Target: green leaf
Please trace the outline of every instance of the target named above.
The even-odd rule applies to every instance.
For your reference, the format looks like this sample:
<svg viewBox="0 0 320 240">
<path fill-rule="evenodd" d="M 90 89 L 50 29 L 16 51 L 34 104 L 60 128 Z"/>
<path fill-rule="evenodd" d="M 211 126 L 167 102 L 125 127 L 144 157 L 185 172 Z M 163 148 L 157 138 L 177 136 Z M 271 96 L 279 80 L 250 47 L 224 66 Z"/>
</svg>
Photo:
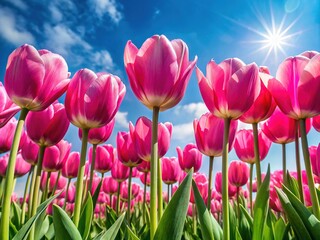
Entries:
<svg viewBox="0 0 320 240">
<path fill-rule="evenodd" d="M 90 231 L 92 223 L 93 213 L 93 204 L 90 192 L 89 191 L 88 196 L 86 202 L 81 213 L 79 222 L 78 229 L 81 235 L 83 240 L 85 240 L 88 238 Z"/>
<path fill-rule="evenodd" d="M 285 194 L 281 189 L 276 188 L 277 193 L 279 197 L 279 199 L 289 221 L 298 239 L 310 240 L 312 239 L 308 231 L 299 215 L 294 208 Z"/>
<path fill-rule="evenodd" d="M 274 230 L 271 218 L 272 218 L 271 214 L 272 214 L 270 210 L 268 212 L 265 228 L 264 226 L 263 239 L 266 240 L 274 240 Z"/>
<path fill-rule="evenodd" d="M 127 224 L 126 226 L 127 230 L 129 234 L 129 235 L 130 238 L 128 239 L 133 240 L 140 240 L 133 232 Z"/>
<path fill-rule="evenodd" d="M 94 208 L 95 210 L 95 208 L 99 195 L 102 184 L 103 179 L 101 179 L 92 197 L 93 210 Z"/>
<path fill-rule="evenodd" d="M 308 231 L 313 239 L 317 239 L 319 237 L 320 231 L 320 221 L 303 205 L 300 201 L 289 189 L 284 186 L 283 187 L 283 192 L 285 193 L 293 207 L 294 208 L 308 230 Z"/>
<path fill-rule="evenodd" d="M 37 210 L 36 214 L 27 221 L 18 232 L 14 237 L 13 240 L 23 240 L 27 239 L 31 229 L 38 218 L 43 214 L 50 203 L 61 194 L 61 192 L 51 197 L 42 203 L 37 209 Z"/>
<path fill-rule="evenodd" d="M 275 240 L 283 240 L 285 236 L 287 233 L 287 228 L 285 223 L 282 217 L 281 217 L 275 222 L 274 227 L 274 234 Z"/>
<path fill-rule="evenodd" d="M 252 238 L 252 219 L 248 212 L 244 209 L 244 208 L 240 203 L 240 223 L 238 229 L 239 232 L 243 240 L 244 239 L 250 239 Z M 250 220 L 251 222 L 249 222 Z M 247 215 L 249 216 L 246 216 Z"/>
<path fill-rule="evenodd" d="M 12 202 L 11 207 L 12 211 L 11 212 L 13 216 L 12 215 L 11 221 L 14 226 L 18 229 L 20 228 L 20 224 L 21 220 L 20 221 L 21 215 L 21 210 L 17 203 L 16 202 Z"/>
<path fill-rule="evenodd" d="M 66 212 L 61 208 L 57 205 L 53 204 L 53 221 L 55 233 L 55 238 L 58 239 L 79 240 L 83 239 L 82 238 L 78 230 Z"/>
<path fill-rule="evenodd" d="M 192 186 L 194 194 L 195 201 L 197 209 L 197 215 L 199 219 L 200 223 L 200 227 L 202 235 L 203 238 L 206 239 L 211 240 L 209 239 L 214 239 L 214 233 L 212 219 L 210 215 L 211 215 L 207 209 L 205 205 L 202 197 L 194 180 L 192 180 Z"/>
<path fill-rule="evenodd" d="M 190 196 L 191 185 L 192 179 L 193 170 L 190 170 L 188 174 L 175 193 L 172 198 L 170 202 L 165 210 L 157 228 L 154 239 L 156 240 L 160 240 L 164 239 L 169 240 L 180 240 L 182 236 L 183 232 L 184 223 L 186 218 L 188 207 Z"/>
<path fill-rule="evenodd" d="M 120 228 L 125 217 L 125 213 L 123 213 L 115 222 L 109 229 L 102 234 L 93 239 L 95 240 L 114 240 L 116 237 Z"/>
<path fill-rule="evenodd" d="M 286 185 L 294 195 L 298 198 L 300 198 L 299 189 L 298 183 L 297 180 L 292 177 L 291 176 L 288 170 L 287 173 L 287 180 Z"/>
<path fill-rule="evenodd" d="M 247 221 L 249 224 L 250 228 L 254 227 L 253 226 L 253 219 L 246 209 L 243 207 L 244 206 L 240 204 L 240 208 L 241 212 L 247 220 Z"/>
<path fill-rule="evenodd" d="M 256 202 L 255 200 L 254 208 L 253 231 L 253 235 L 252 239 L 255 240 L 261 240 L 263 237 L 263 230 L 266 222 L 267 214 L 269 203 L 269 194 L 270 188 L 269 190 L 270 174 L 270 166 L 269 164 L 267 173 L 262 184 L 261 185 L 256 197 Z"/>
<path fill-rule="evenodd" d="M 35 239 L 42 239 L 43 236 L 48 232 L 50 224 L 48 216 L 44 216 L 46 217 L 42 220 L 41 225 L 38 223 L 41 218 L 41 217 L 36 221 L 35 234 Z M 42 228 L 38 228 L 39 224 L 41 227 Z"/>
<path fill-rule="evenodd" d="M 229 201 L 229 218 L 230 234 L 230 239 L 236 239 L 237 237 L 237 224 L 238 226 L 237 218 L 236 214 L 234 210 L 234 207 L 236 207 L 236 204 L 233 205 L 233 207 Z"/>
</svg>

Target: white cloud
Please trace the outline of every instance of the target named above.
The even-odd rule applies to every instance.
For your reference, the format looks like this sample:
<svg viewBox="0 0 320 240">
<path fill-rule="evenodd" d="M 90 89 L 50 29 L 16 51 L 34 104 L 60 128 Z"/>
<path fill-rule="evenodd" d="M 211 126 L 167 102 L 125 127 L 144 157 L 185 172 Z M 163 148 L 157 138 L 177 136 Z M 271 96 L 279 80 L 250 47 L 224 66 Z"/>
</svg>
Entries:
<svg viewBox="0 0 320 240">
<path fill-rule="evenodd" d="M 34 39 L 33 35 L 29 32 L 25 30 L 25 22 L 20 18 L 16 16 L 15 15 L 10 9 L 6 8 L 0 8 L 0 37 L 4 38 L 7 41 L 11 43 L 16 46 L 22 45 L 22 44 L 26 43 L 33 44 L 35 40 Z"/>
<path fill-rule="evenodd" d="M 244 123 L 240 121 L 238 121 L 238 130 L 243 129 L 252 129 L 252 125 L 250 124 Z"/>
<path fill-rule="evenodd" d="M 51 3 L 49 6 L 49 10 L 51 14 L 51 20 L 54 22 L 59 22 L 63 19 L 63 15 L 61 11 L 59 9 L 55 4 Z"/>
<path fill-rule="evenodd" d="M 91 0 L 91 2 L 97 15 L 101 19 L 107 14 L 114 23 L 119 23 L 120 21 L 123 17 L 122 13 L 118 10 L 119 6 L 115 0 Z"/>
<path fill-rule="evenodd" d="M 100 69 L 105 69 L 109 70 L 113 69 L 114 65 L 113 60 L 110 54 L 107 50 L 103 50 L 92 53 L 91 63 L 92 62 L 95 68 Z"/>
<path fill-rule="evenodd" d="M 191 122 L 190 122 L 182 124 L 174 125 L 173 124 L 172 140 L 176 140 L 184 142 L 185 144 L 189 142 L 193 142 L 195 141 L 194 138 L 193 123 Z"/>
<path fill-rule="evenodd" d="M 116 126 L 117 125 L 121 127 L 123 127 L 127 129 L 129 126 L 128 116 L 128 112 L 122 112 L 118 111 L 116 114 L 115 118 L 116 122 Z"/>
<path fill-rule="evenodd" d="M 27 3 L 26 5 L 22 0 L 6 0 L 6 2 L 8 2 L 17 8 L 24 11 L 28 9 Z"/>
<path fill-rule="evenodd" d="M 199 103 L 191 103 L 186 105 L 178 106 L 177 107 L 175 110 L 175 114 L 179 115 L 183 114 L 182 115 L 188 114 L 191 115 L 192 118 L 198 118 L 203 114 L 207 112 L 208 112 L 208 110 L 205 104 L 201 102 L 197 102 Z"/>
</svg>

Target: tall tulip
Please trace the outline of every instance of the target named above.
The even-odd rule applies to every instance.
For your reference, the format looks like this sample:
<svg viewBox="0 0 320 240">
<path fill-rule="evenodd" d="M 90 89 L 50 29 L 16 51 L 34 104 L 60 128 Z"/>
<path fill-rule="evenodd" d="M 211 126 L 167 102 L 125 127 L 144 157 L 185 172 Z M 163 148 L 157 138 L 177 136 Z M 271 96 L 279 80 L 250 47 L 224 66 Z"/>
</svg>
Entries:
<svg viewBox="0 0 320 240">
<path fill-rule="evenodd" d="M 223 185 L 223 192 L 222 196 L 223 200 L 223 222 L 223 227 L 224 239 L 230 239 L 229 226 L 228 183 L 228 174 L 227 170 L 229 133 L 231 119 L 236 119 L 249 110 L 252 105 L 258 96 L 261 88 L 258 72 L 258 66 L 254 63 L 246 65 L 240 60 L 236 58 L 231 59 L 227 59 L 217 65 L 212 59 L 207 66 L 207 78 L 197 67 L 197 76 L 200 90 L 203 100 L 210 112 L 211 112 L 218 117 L 223 118 L 225 122 L 224 129 L 224 135 L 222 159 Z"/>
<path fill-rule="evenodd" d="M 82 144 L 81 155 L 76 187 L 76 196 L 74 212 L 74 217 L 73 221 L 77 227 L 79 222 L 83 188 L 83 180 L 87 146 L 88 135 L 89 129 L 101 127 L 109 123 L 114 117 L 124 97 L 126 90 L 125 86 L 120 79 L 120 78 L 114 75 L 106 73 L 95 73 L 88 69 L 82 69 L 77 71 L 71 80 L 67 92 L 65 102 L 67 116 L 72 124 L 82 129 Z"/>
<path fill-rule="evenodd" d="M 64 140 L 61 140 L 60 142 L 53 146 L 47 148 L 44 154 L 43 163 L 42 167 L 44 171 L 49 172 L 56 172 L 61 170 L 65 164 L 70 152 L 71 148 L 71 143 L 68 142 Z"/>
<path fill-rule="evenodd" d="M 9 98 L 5 89 L 1 81 L 0 84 L 0 128 L 4 126 L 20 109 L 20 107 L 13 103 L 10 98 Z"/>
<path fill-rule="evenodd" d="M 186 145 L 183 150 L 179 147 L 176 148 L 179 162 L 180 166 L 183 171 L 187 172 L 193 168 L 194 170 L 194 172 L 198 172 L 201 166 L 202 162 L 202 155 L 195 144 L 191 143 L 190 143 Z"/>
<path fill-rule="evenodd" d="M 130 40 L 126 45 L 124 53 L 124 62 L 127 74 L 129 78 L 130 85 L 137 98 L 146 106 L 153 111 L 153 115 L 152 120 L 153 124 L 152 133 L 151 168 L 151 187 L 150 232 L 150 238 L 153 239 L 157 225 L 157 207 L 156 202 L 157 188 L 158 162 L 157 135 L 158 131 L 157 128 L 159 112 L 173 107 L 180 102 L 184 94 L 193 69 L 196 63 L 197 57 L 191 63 L 189 60 L 189 53 L 187 45 L 180 39 L 170 41 L 163 35 L 156 35 L 147 39 L 139 50 Z M 159 208 L 159 215 L 161 216 L 162 208 Z"/>
<path fill-rule="evenodd" d="M 319 94 L 320 88 L 320 67 L 319 69 L 320 61 L 320 54 L 316 54 L 310 59 L 307 57 L 301 56 L 290 57 L 284 60 L 279 66 L 276 74 L 277 79 L 273 79 L 269 81 L 268 88 L 271 92 L 281 111 L 290 117 L 299 120 L 300 126 L 302 147 L 303 151 L 305 165 L 308 178 L 308 183 L 310 191 L 310 195 L 312 200 L 312 205 L 315 216 L 320 219 L 320 210 L 318 198 L 315 190 L 310 161 L 310 158 L 308 150 L 308 143 L 306 133 L 306 119 L 316 116 L 320 114 L 320 98 Z"/>
<path fill-rule="evenodd" d="M 198 121 L 196 118 L 193 122 L 194 133 L 197 147 L 204 155 L 209 156 L 209 177 L 208 192 L 207 207 L 209 211 L 211 204 L 211 197 L 212 179 L 213 165 L 214 157 L 222 156 L 223 144 L 223 136 L 221 133 L 224 128 L 224 120 L 215 116 L 211 113 L 206 113 L 201 116 Z M 231 121 L 230 126 L 229 145 L 228 152 L 232 149 L 235 135 L 238 124 L 238 121 Z"/>
</svg>

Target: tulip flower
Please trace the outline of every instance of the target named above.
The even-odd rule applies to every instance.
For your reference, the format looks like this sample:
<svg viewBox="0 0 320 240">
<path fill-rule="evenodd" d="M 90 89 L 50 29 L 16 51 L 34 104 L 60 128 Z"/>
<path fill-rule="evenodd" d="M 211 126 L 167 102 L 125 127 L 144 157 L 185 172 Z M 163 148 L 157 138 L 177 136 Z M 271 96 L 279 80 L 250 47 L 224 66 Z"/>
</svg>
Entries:
<svg viewBox="0 0 320 240">
<path fill-rule="evenodd" d="M 61 176 L 59 176 L 58 172 L 51 172 L 50 176 L 49 177 L 47 172 L 43 172 L 41 176 L 41 180 L 40 189 L 44 192 L 46 187 L 46 183 L 48 180 L 48 193 L 53 192 L 53 190 L 60 190 L 64 188 L 67 184 L 67 179 Z"/>
<path fill-rule="evenodd" d="M 317 146 L 310 146 L 309 149 L 311 163 L 312 169 L 313 174 L 314 174 L 319 177 L 320 177 L 320 144 Z"/>
<path fill-rule="evenodd" d="M 23 159 L 22 155 L 20 154 L 22 153 L 18 153 L 16 161 L 15 172 L 15 178 L 21 177 L 28 173 L 30 171 L 31 167 L 31 165 Z"/>
<path fill-rule="evenodd" d="M 156 196 L 158 191 L 158 198 L 159 213 L 160 219 L 162 214 L 161 193 L 159 189 L 157 192 L 157 179 L 160 179 L 158 169 L 158 150 L 154 147 L 157 143 L 158 138 L 157 133 L 159 111 L 163 111 L 173 107 L 180 102 L 184 94 L 193 69 L 196 63 L 197 57 L 191 63 L 189 60 L 189 53 L 187 45 L 180 39 L 170 41 L 163 35 L 156 35 L 147 39 L 139 50 L 130 40 L 126 45 L 124 55 L 124 62 L 130 85 L 137 98 L 146 106 L 153 111 L 153 123 L 151 151 L 151 188 L 150 229 L 150 238 L 153 239 L 157 226 L 157 211 Z"/>
<path fill-rule="evenodd" d="M 96 151 L 95 165 L 94 169 L 98 172 L 103 174 L 111 170 L 113 164 L 114 158 L 113 153 L 114 155 L 114 149 L 112 145 L 108 144 L 107 145 L 99 146 L 97 146 Z M 92 147 L 90 148 L 89 149 L 89 161 L 92 165 L 92 159 L 91 154 L 93 150 L 92 151 Z"/>
<path fill-rule="evenodd" d="M 177 158 L 175 157 L 170 157 L 172 158 L 167 157 L 163 157 L 161 158 L 162 168 L 162 181 L 168 185 L 176 183 L 179 179 L 180 175 L 180 171 L 181 171 L 179 163 Z"/>
<path fill-rule="evenodd" d="M 82 129 L 82 146 L 79 171 L 78 170 L 76 198 L 73 221 L 77 227 L 79 223 L 81 205 L 82 199 L 84 168 L 85 164 L 88 135 L 89 129 L 102 127 L 110 122 L 114 117 L 117 112 L 126 92 L 126 88 L 118 76 L 107 73 L 95 73 L 88 69 L 82 69 L 77 71 L 71 80 L 67 92 L 65 101 L 66 111 L 68 118 L 72 124 Z"/>
<path fill-rule="evenodd" d="M 316 131 L 320 132 L 320 115 L 313 117 L 312 121 L 312 125 Z"/>
<path fill-rule="evenodd" d="M 178 156 L 179 163 L 182 170 L 186 172 L 187 172 L 192 168 L 194 169 L 194 173 L 195 172 L 199 171 L 200 168 L 202 163 L 202 155 L 200 151 L 198 149 L 195 144 L 191 143 L 188 143 L 183 150 L 179 147 L 176 148 Z"/>
<path fill-rule="evenodd" d="M 117 181 L 112 178 L 111 176 L 108 176 L 104 178 L 102 185 L 102 190 L 107 194 L 111 195 L 116 194 L 118 185 Z"/>
<path fill-rule="evenodd" d="M 26 135 L 26 139 L 25 142 L 21 148 L 21 154 L 25 161 L 29 162 L 31 165 L 35 165 L 37 164 L 39 148 L 39 145 L 35 143 Z"/>
<path fill-rule="evenodd" d="M 71 143 L 68 142 L 64 140 L 61 140 L 60 142 L 53 146 L 46 148 L 46 150 L 44 154 L 42 167 L 44 171 L 49 172 L 53 172 L 60 171 L 63 167 L 69 155 L 71 147 Z"/>
<path fill-rule="evenodd" d="M 12 119 L 8 121 L 6 125 L 1 128 L 0 129 L 0 154 L 3 153 L 8 152 L 11 148 L 13 142 L 15 130 L 18 123 L 18 121 L 13 117 Z M 19 145 L 19 149 L 23 146 L 26 140 L 26 135 L 24 131 L 22 131 L 22 134 Z"/>
<path fill-rule="evenodd" d="M 136 167 L 138 171 L 143 172 L 143 173 L 150 172 L 150 161 L 143 161 Z"/>
<path fill-rule="evenodd" d="M 0 156 L 0 176 L 4 178 L 6 177 L 6 173 L 8 164 L 9 154 L 5 154 L 5 155 Z"/>
<path fill-rule="evenodd" d="M 248 182 L 249 176 L 249 168 L 247 164 L 243 162 L 238 160 L 239 161 L 233 161 L 231 162 L 228 170 L 229 172 L 228 177 L 229 175 L 229 180 L 230 184 L 239 188 L 239 187 L 243 186 Z"/>
<path fill-rule="evenodd" d="M 0 128 L 4 126 L 20 109 L 20 107 L 13 103 L 10 98 L 9 98 L 5 89 L 1 81 L 0 84 Z"/>
<path fill-rule="evenodd" d="M 133 136 L 128 132 L 118 132 L 116 139 L 117 143 L 117 148 L 118 158 L 122 163 L 128 167 L 134 167 L 138 166 L 141 162 L 142 160 L 138 155 L 138 153 L 135 146 L 136 146 L 134 142 L 133 141 Z"/>
<path fill-rule="evenodd" d="M 78 152 L 71 152 L 67 157 L 66 161 L 64 164 L 62 168 L 62 173 L 61 171 L 63 177 L 70 179 L 75 178 L 77 175 L 78 169 L 80 162 L 80 153 Z"/>
</svg>

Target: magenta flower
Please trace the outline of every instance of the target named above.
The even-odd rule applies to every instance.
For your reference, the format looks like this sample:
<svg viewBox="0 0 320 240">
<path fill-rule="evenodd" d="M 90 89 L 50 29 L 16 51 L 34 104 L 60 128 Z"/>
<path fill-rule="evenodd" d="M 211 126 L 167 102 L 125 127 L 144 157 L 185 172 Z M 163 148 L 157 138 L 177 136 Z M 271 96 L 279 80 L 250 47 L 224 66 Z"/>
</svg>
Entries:
<svg viewBox="0 0 320 240">
<path fill-rule="evenodd" d="M 47 50 L 36 50 L 33 46 L 25 44 L 12 52 L 9 57 L 6 69 L 4 84 L 8 94 L 11 100 L 20 107 L 33 111 L 39 111 L 45 109 L 62 95 L 66 90 L 70 81 L 67 63 L 65 61 L 60 55 L 51 52 Z"/>
<path fill-rule="evenodd" d="M 142 159 L 139 157 L 137 152 L 135 146 L 134 142 L 133 142 L 131 134 L 128 132 L 118 132 L 116 140 L 117 142 L 117 147 L 118 159 L 125 165 L 129 167 L 133 167 L 138 165 L 141 163 Z"/>
<path fill-rule="evenodd" d="M 207 66 L 207 76 L 205 77 L 198 67 L 196 70 L 200 90 L 203 100 L 210 112 L 219 117 L 237 119 L 250 108 L 253 103 L 258 96 L 260 91 L 260 81 L 258 73 L 259 70 L 257 65 L 253 63 L 246 66 L 241 60 L 235 58 L 225 60 L 219 64 L 216 64 L 212 59 Z"/>
<path fill-rule="evenodd" d="M 215 178 L 215 187 L 216 191 L 222 195 L 222 172 L 217 172 Z M 237 191 L 237 187 L 234 186 L 229 183 L 231 182 L 228 182 L 228 197 L 231 198 L 236 195 Z"/>
<path fill-rule="evenodd" d="M 170 41 L 163 35 L 155 35 L 152 37 L 147 39 L 139 50 L 131 41 L 127 41 L 124 54 L 124 62 L 127 74 L 129 78 L 130 85 L 137 98 L 146 106 L 150 109 L 154 107 L 159 107 L 161 111 L 171 108 L 178 104 L 181 100 L 184 94 L 193 69 L 196 63 L 197 57 L 191 62 L 189 60 L 189 54 L 187 45 L 180 39 Z"/>
<path fill-rule="evenodd" d="M 317 146 L 310 146 L 309 149 L 311 163 L 312 169 L 313 174 L 314 174 L 318 177 L 320 177 L 320 144 Z"/>
<path fill-rule="evenodd" d="M 8 96 L 6 91 L 1 81 L 0 84 L 0 128 L 4 126 L 20 109 L 20 107 L 13 103 L 11 100 Z"/>
<path fill-rule="evenodd" d="M 100 173 L 105 173 L 111 170 L 114 160 L 114 149 L 112 145 L 108 144 L 107 145 L 99 146 L 97 146 L 96 151 L 96 155 L 94 169 L 95 170 Z M 90 147 L 89 150 L 89 161 L 91 164 L 92 158 L 92 147 Z"/>
<path fill-rule="evenodd" d="M 18 153 L 17 155 L 15 168 L 15 172 L 14 174 L 15 178 L 21 177 L 28 173 L 29 172 L 31 168 L 31 164 L 24 160 L 24 159 L 21 154 L 22 153 Z"/>
<path fill-rule="evenodd" d="M 7 154 L 5 154 L 1 156 L 0 157 L 0 176 L 2 177 L 6 177 L 6 173 L 8 162 L 9 156 L 8 152 Z"/>
<path fill-rule="evenodd" d="M 129 174 L 130 168 L 126 166 L 120 161 L 116 158 L 115 157 L 114 162 L 111 171 L 111 175 L 113 179 L 119 182 L 122 182 L 129 178 Z"/>
<path fill-rule="evenodd" d="M 102 127 L 112 120 L 117 112 L 126 92 L 126 88 L 120 79 L 120 78 L 114 75 L 106 73 L 95 73 L 88 69 L 82 69 L 77 71 L 71 80 L 66 95 L 65 104 L 67 115 L 71 123 L 80 128 L 86 129 Z"/>
<path fill-rule="evenodd" d="M 70 123 L 67 117 L 64 105 L 60 103 L 56 102 L 45 109 L 41 111 L 35 112 L 30 112 L 26 119 L 26 130 L 29 137 L 35 142 L 41 146 L 51 146 L 56 144 L 63 138 L 67 131 Z"/>
<path fill-rule="evenodd" d="M 21 148 L 21 154 L 25 161 L 26 161 L 33 165 L 36 165 L 38 160 L 39 145 L 35 143 L 26 135 L 26 139 L 25 142 Z"/>
<path fill-rule="evenodd" d="M 194 172 L 200 171 L 198 170 L 200 169 L 202 162 L 202 155 L 200 151 L 198 149 L 195 144 L 191 143 L 188 143 L 183 150 L 179 147 L 176 148 L 178 156 L 179 163 L 182 170 L 186 172 L 187 172 L 192 168 L 194 168 Z"/>
<path fill-rule="evenodd" d="M 316 131 L 320 132 L 320 115 L 313 117 L 312 121 L 312 125 Z"/>
<path fill-rule="evenodd" d="M 53 146 L 49 147 L 46 148 L 44 155 L 42 166 L 43 170 L 49 172 L 53 172 L 58 171 L 62 169 L 69 155 L 71 147 L 71 143 L 68 142 L 62 139 L 59 143 Z"/>
<path fill-rule="evenodd" d="M 12 145 L 14 135 L 17 124 L 17 121 L 14 117 L 10 119 L 4 127 L 0 128 L 0 153 L 4 153 L 10 150 Z M 26 140 L 27 136 L 23 130 L 21 137 L 19 145 L 19 149 L 23 146 Z"/>
<path fill-rule="evenodd" d="M 163 157 L 161 158 L 162 170 L 162 181 L 167 184 L 173 184 L 179 181 L 180 175 L 181 170 L 180 167 L 178 160 L 176 157 L 170 157 L 172 158 L 167 157 Z"/>
<path fill-rule="evenodd" d="M 239 187 L 246 185 L 247 181 L 248 183 L 249 175 L 249 168 L 247 164 L 241 161 L 237 160 L 236 161 L 232 161 L 229 166 L 228 173 L 229 182 L 234 186 Z"/>
<path fill-rule="evenodd" d="M 62 176 L 64 176 L 66 178 L 73 178 L 77 177 L 78 170 L 80 163 L 80 153 L 78 152 L 72 152 L 68 155 L 67 159 L 62 168 Z"/>
<path fill-rule="evenodd" d="M 48 191 L 49 193 L 52 192 L 57 181 L 57 177 L 58 179 L 58 183 L 56 187 L 56 190 L 60 190 L 66 187 L 67 183 L 67 179 L 65 177 L 61 176 L 58 178 L 59 175 L 58 172 L 51 172 L 50 175 L 49 183 L 49 187 Z M 40 188 L 43 192 L 46 186 L 46 182 L 48 174 L 47 172 L 43 172 L 41 176 L 41 181 Z"/>
<path fill-rule="evenodd" d="M 104 178 L 103 181 L 102 185 L 102 189 L 105 193 L 110 194 L 112 195 L 117 193 L 118 186 L 118 182 L 111 177 L 112 176 L 108 176 Z"/>
<path fill-rule="evenodd" d="M 215 116 L 211 113 L 207 113 L 200 116 L 199 120 L 195 119 L 193 125 L 195 136 L 196 144 L 200 152 L 207 156 L 212 156 L 216 157 L 222 155 L 223 143 L 224 120 Z M 231 121 L 229 140 L 229 151 L 232 149 L 235 135 L 237 129 L 238 123 L 237 121 Z"/>
<path fill-rule="evenodd" d="M 143 172 L 143 173 L 150 172 L 150 161 L 143 161 L 136 167 L 138 171 Z"/>
</svg>

